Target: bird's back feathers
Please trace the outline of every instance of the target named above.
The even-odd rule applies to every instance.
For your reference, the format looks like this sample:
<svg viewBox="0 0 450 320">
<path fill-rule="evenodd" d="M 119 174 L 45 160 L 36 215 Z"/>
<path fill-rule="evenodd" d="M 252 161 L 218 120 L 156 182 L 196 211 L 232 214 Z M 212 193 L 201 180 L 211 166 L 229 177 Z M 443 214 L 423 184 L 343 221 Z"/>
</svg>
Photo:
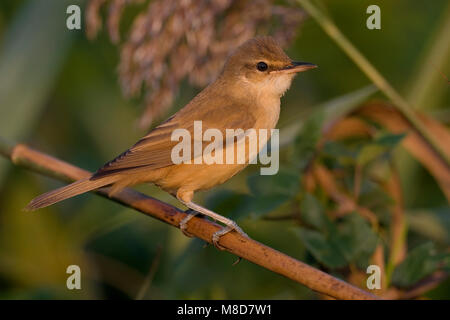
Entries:
<svg viewBox="0 0 450 320">
<path fill-rule="evenodd" d="M 25 210 L 29 211 L 33 211 L 53 204 L 72 197 L 92 190 L 100 188 L 115 182 L 119 179 L 119 176 L 112 176 L 102 179 L 92 180 L 89 178 L 82 179 L 75 182 L 71 184 L 57 189 L 43 194 L 35 198 L 26 206 Z"/>
</svg>

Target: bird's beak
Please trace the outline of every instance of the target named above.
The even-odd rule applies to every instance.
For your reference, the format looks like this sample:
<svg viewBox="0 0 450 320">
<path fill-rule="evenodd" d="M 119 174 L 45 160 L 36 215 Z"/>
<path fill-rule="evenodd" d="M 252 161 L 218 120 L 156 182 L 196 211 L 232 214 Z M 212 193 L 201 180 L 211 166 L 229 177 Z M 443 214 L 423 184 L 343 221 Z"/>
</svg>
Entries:
<svg viewBox="0 0 450 320">
<path fill-rule="evenodd" d="M 273 71 L 270 73 L 296 73 L 305 71 L 311 69 L 317 68 L 318 66 L 314 64 L 306 62 L 300 62 L 292 61 L 292 62 L 283 68 L 279 70 Z"/>
</svg>

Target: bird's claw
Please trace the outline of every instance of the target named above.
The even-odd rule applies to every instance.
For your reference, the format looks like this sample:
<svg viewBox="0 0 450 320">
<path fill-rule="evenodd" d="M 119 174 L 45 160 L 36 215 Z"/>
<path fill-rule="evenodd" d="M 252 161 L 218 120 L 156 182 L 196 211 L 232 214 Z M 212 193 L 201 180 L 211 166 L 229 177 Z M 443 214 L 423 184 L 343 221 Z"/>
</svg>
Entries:
<svg viewBox="0 0 450 320">
<path fill-rule="evenodd" d="M 192 237 L 194 236 L 187 231 L 187 222 L 200 213 L 203 216 L 208 216 L 221 222 L 225 224 L 223 228 L 214 233 L 211 240 L 212 244 L 219 250 L 226 250 L 226 247 L 222 246 L 219 242 L 221 237 L 230 232 L 234 230 L 241 235 L 245 237 L 249 237 L 234 221 L 224 218 L 217 214 L 206 209 L 200 207 L 195 210 L 190 207 L 196 204 L 189 203 L 185 203 L 190 209 L 186 211 L 187 215 L 181 221 L 179 225 L 180 230 L 188 237 Z M 242 260 L 239 256 L 238 258 L 233 264 L 233 266 L 237 264 Z"/>
<path fill-rule="evenodd" d="M 186 230 L 187 228 L 187 222 L 191 220 L 192 218 L 198 214 L 198 212 L 192 210 L 188 210 L 187 212 L 186 210 L 187 216 L 184 218 L 183 218 L 179 225 L 179 227 L 183 234 L 187 236 L 188 237 L 194 237 L 194 235 L 193 235 Z"/>
<path fill-rule="evenodd" d="M 231 227 L 227 226 L 214 233 L 212 237 L 212 242 L 215 247 L 220 250 L 225 250 L 226 248 L 219 244 L 220 238 L 227 233 L 233 230 Z"/>
</svg>

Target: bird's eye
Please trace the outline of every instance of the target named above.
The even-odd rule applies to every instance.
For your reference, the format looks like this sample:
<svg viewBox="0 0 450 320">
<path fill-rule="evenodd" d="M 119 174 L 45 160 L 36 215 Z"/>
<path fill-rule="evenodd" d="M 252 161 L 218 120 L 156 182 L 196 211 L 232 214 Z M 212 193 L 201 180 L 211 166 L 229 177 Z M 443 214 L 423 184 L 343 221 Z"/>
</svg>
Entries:
<svg viewBox="0 0 450 320">
<path fill-rule="evenodd" d="M 257 69 L 262 72 L 267 70 L 268 69 L 268 65 L 264 62 L 260 61 L 262 62 L 258 62 L 257 65 Z"/>
</svg>

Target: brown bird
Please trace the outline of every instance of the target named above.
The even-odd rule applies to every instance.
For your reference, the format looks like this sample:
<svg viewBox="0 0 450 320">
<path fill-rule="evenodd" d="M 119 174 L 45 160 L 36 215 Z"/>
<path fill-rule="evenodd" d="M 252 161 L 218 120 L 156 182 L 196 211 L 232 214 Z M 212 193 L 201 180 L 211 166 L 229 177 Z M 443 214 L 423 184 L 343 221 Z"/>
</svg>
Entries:
<svg viewBox="0 0 450 320">
<path fill-rule="evenodd" d="M 318 66 L 310 63 L 292 61 L 271 37 L 259 37 L 247 41 L 228 58 L 219 77 L 195 97 L 184 107 L 160 125 L 156 127 L 129 149 L 102 167 L 90 177 L 41 195 L 30 202 L 25 209 L 35 210 L 77 195 L 106 186 L 111 186 L 110 196 L 126 187 L 147 182 L 153 183 L 174 196 L 195 213 L 187 216 L 180 224 L 180 228 L 185 234 L 186 224 L 198 212 L 226 225 L 213 235 L 213 243 L 220 248 L 218 243 L 221 236 L 233 230 L 245 235 L 235 222 L 192 202 L 195 191 L 209 189 L 228 180 L 248 165 L 250 155 L 246 155 L 245 163 L 208 164 L 204 163 L 175 163 L 172 159 L 172 151 L 179 141 L 172 141 L 172 133 L 177 129 L 185 129 L 191 134 L 192 144 L 199 142 L 194 140 L 194 121 L 202 121 L 202 129 L 218 129 L 226 138 L 226 129 L 267 129 L 269 133 L 277 125 L 280 109 L 280 98 L 290 86 L 295 74 Z M 232 148 L 236 150 L 238 139 L 224 139 L 225 150 Z M 201 145 L 204 151 L 205 144 L 202 140 Z M 258 151 L 264 146 L 259 143 Z"/>
</svg>

